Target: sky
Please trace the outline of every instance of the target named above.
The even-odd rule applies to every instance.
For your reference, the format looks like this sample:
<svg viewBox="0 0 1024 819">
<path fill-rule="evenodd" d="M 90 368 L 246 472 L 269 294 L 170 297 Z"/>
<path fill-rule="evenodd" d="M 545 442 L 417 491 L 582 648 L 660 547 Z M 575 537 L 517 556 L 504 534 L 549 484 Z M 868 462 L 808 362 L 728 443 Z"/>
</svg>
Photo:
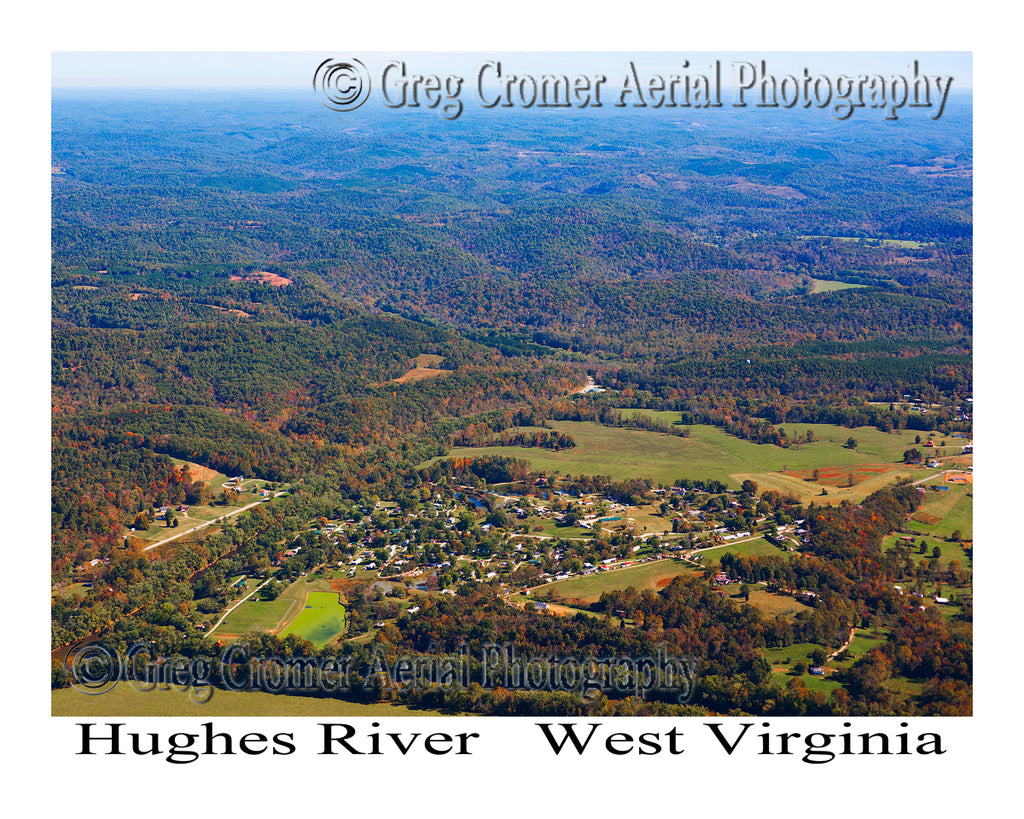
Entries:
<svg viewBox="0 0 1024 819">
<path fill-rule="evenodd" d="M 922 73 L 954 76 L 954 89 L 965 90 L 974 83 L 971 53 L 931 51 L 875 52 L 681 51 L 555 52 L 457 52 L 255 52 L 55 51 L 52 56 L 52 88 L 235 88 L 240 87 L 309 89 L 314 68 L 326 57 L 354 56 L 362 60 L 371 72 L 391 59 L 404 58 L 416 72 L 469 77 L 484 60 L 498 59 L 510 70 L 526 73 L 604 74 L 618 78 L 631 59 L 643 73 L 680 73 L 683 59 L 690 61 L 689 73 L 704 72 L 713 60 L 723 61 L 723 85 L 731 87 L 731 64 L 737 61 L 756 63 L 764 58 L 769 73 L 801 75 L 804 67 L 814 75 L 902 74 L 912 76 L 912 63 L 917 59 Z"/>
</svg>

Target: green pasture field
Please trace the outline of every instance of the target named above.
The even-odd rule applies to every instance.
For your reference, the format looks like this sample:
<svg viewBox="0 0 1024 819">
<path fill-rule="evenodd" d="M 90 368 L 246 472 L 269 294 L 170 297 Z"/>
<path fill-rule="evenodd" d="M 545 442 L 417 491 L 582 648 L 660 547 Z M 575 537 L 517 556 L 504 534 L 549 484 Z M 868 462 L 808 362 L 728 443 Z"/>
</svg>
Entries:
<svg viewBox="0 0 1024 819">
<path fill-rule="evenodd" d="M 819 677 L 814 675 L 806 674 L 801 677 L 805 687 L 810 691 L 819 691 L 828 696 L 836 689 L 842 687 L 841 683 L 825 677 Z"/>
<path fill-rule="evenodd" d="M 810 654 L 816 649 L 824 649 L 824 647 L 813 643 L 799 643 L 782 648 L 767 648 L 763 650 L 764 656 L 773 669 L 770 680 L 772 684 L 784 688 L 792 680 L 798 676 L 790 672 L 792 668 L 798 661 L 803 661 L 809 669 L 811 665 Z M 822 691 L 828 695 L 836 688 L 841 684 L 826 677 L 820 677 L 809 673 L 805 673 L 799 677 L 807 689 L 814 691 Z"/>
<path fill-rule="evenodd" d="M 910 549 L 910 556 L 915 566 L 925 560 L 931 560 L 933 548 L 938 546 L 941 554 L 938 560 L 940 568 L 945 570 L 953 560 L 957 560 L 964 571 L 973 571 L 973 560 L 966 550 L 957 543 L 950 542 L 940 537 L 922 533 L 914 533 L 912 543 L 904 542 Z M 900 543 L 899 537 L 905 536 L 897 532 L 884 538 L 882 542 L 883 551 L 887 551 Z M 918 554 L 918 546 L 922 540 L 927 541 L 926 554 Z"/>
<path fill-rule="evenodd" d="M 594 530 L 573 526 L 560 526 L 557 521 L 547 518 L 542 518 L 535 516 L 530 516 L 523 522 L 527 525 L 529 534 L 556 538 L 591 538 L 594 534 Z"/>
<path fill-rule="evenodd" d="M 290 624 L 305 607 L 307 592 L 323 592 L 338 596 L 327 581 L 313 578 L 301 578 L 290 584 L 274 601 L 260 601 L 256 595 L 238 606 L 215 631 L 206 636 L 210 637 L 214 635 L 218 638 L 242 636 L 254 628 L 264 632 L 277 633 L 276 630 Z M 214 620 L 219 618 L 219 613 Z"/>
<path fill-rule="evenodd" d="M 940 518 L 938 523 L 928 524 L 913 520 L 909 521 L 908 528 L 926 535 L 932 535 L 938 537 L 950 537 L 953 531 L 959 529 L 964 540 L 973 540 L 973 485 L 955 484 L 945 483 L 949 488 L 943 492 L 934 493 L 929 490 L 925 496 L 925 500 L 918 511 Z"/>
<path fill-rule="evenodd" d="M 310 641 L 317 647 L 323 647 L 344 630 L 345 622 L 345 608 L 340 602 L 338 592 L 308 592 L 306 599 L 306 606 L 284 630 L 281 635 L 295 634 Z"/>
<path fill-rule="evenodd" d="M 433 710 L 414 710 L 405 706 L 382 703 L 357 703 L 334 698 L 320 698 L 267 693 L 258 691 L 231 691 L 215 689 L 207 703 L 193 703 L 187 691 L 179 689 L 140 691 L 122 681 L 113 690 L 101 695 L 86 695 L 72 688 L 51 691 L 51 715 L 65 717 L 114 717 L 177 716 L 202 718 L 243 716 L 280 717 L 328 716 L 373 717 L 443 716 L 441 712 Z"/>
<path fill-rule="evenodd" d="M 936 471 L 902 465 L 902 452 L 915 445 L 912 432 L 884 433 L 870 426 L 853 429 L 823 424 L 787 426 L 787 432 L 794 437 L 812 429 L 816 441 L 786 449 L 768 444 L 760 445 L 730 436 L 718 428 L 705 425 L 692 425 L 690 439 L 663 433 L 603 426 L 592 422 L 553 421 L 551 428 L 572 435 L 578 446 L 563 451 L 516 447 L 458 447 L 445 457 L 484 457 L 502 455 L 528 461 L 536 469 L 565 474 L 609 475 L 614 479 L 646 478 L 668 486 L 681 477 L 719 480 L 736 489 L 747 477 L 756 481 L 761 488 L 792 492 L 803 501 L 820 498 L 819 503 L 834 503 L 845 499 L 860 500 L 903 474 L 918 479 Z M 836 469 L 844 482 L 847 473 L 854 472 L 858 482 L 851 489 L 809 481 L 814 469 Z M 670 422 L 680 419 L 679 412 L 648 413 Z M 855 450 L 846 449 L 845 442 L 852 436 L 859 443 Z M 824 487 L 829 496 L 819 495 Z"/>
<path fill-rule="evenodd" d="M 617 569 L 556 582 L 535 588 L 532 593 L 534 599 L 539 599 L 538 595 L 554 590 L 564 599 L 577 599 L 587 602 L 596 602 L 603 592 L 616 589 L 625 589 L 631 586 L 639 590 L 647 589 L 658 590 L 660 582 L 688 572 L 699 571 L 692 564 L 676 559 L 667 559 L 643 564 L 622 569 Z"/>
<path fill-rule="evenodd" d="M 739 542 L 731 542 L 700 551 L 697 556 L 702 556 L 704 565 L 716 568 L 720 563 L 721 556 L 728 552 L 740 556 L 784 555 L 788 553 L 761 537 L 750 540 L 743 540 Z"/>
<path fill-rule="evenodd" d="M 773 667 L 790 667 L 798 661 L 802 661 L 810 665 L 810 654 L 816 649 L 824 649 L 828 654 L 828 649 L 821 645 L 814 643 L 796 643 L 780 648 L 764 648 L 763 653 L 768 663 Z"/>
<path fill-rule="evenodd" d="M 652 533 L 671 534 L 671 509 L 669 517 L 663 517 L 652 504 L 652 506 L 644 506 L 632 507 L 623 513 L 609 513 L 609 515 L 621 514 L 623 521 L 608 522 L 600 525 L 608 527 L 613 527 L 622 522 L 635 522 L 637 533 Z"/>
<path fill-rule="evenodd" d="M 785 688 L 789 682 L 797 677 L 790 670 L 796 662 L 803 661 L 809 669 L 811 665 L 810 654 L 814 649 L 825 647 L 812 643 L 799 643 L 783 648 L 770 648 L 764 649 L 764 655 L 766 659 L 773 668 L 770 679 L 771 684 Z M 842 687 L 840 683 L 827 677 L 820 677 L 806 672 L 798 677 L 809 691 L 820 691 L 828 695 L 837 688 Z M 830 668 L 835 664 L 829 662 Z"/>
<path fill-rule="evenodd" d="M 767 619 L 773 619 L 777 616 L 791 618 L 798 613 L 809 611 L 809 607 L 791 596 L 769 592 L 766 588 L 755 584 L 747 584 L 750 591 L 749 604 L 755 606 Z M 739 584 L 727 586 L 728 594 L 739 594 Z M 736 601 L 741 602 L 743 598 L 736 597 Z"/>
<path fill-rule="evenodd" d="M 264 632 L 270 632 L 282 621 L 292 605 L 292 601 L 281 597 L 273 601 L 258 601 L 257 595 L 237 606 L 218 628 L 215 633 L 219 636 L 232 635 L 243 635 L 254 629 Z"/>
</svg>

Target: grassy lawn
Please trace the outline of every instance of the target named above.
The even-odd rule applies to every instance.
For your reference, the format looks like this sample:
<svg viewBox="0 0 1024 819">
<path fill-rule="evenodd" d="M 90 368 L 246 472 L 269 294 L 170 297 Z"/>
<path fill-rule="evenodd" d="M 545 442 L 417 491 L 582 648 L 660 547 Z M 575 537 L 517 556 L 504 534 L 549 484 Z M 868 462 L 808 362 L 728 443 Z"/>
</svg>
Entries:
<svg viewBox="0 0 1024 819">
<path fill-rule="evenodd" d="M 553 519 L 530 516 L 523 522 L 527 525 L 530 535 L 541 535 L 556 538 L 591 538 L 594 534 L 594 530 L 573 526 L 563 526 Z"/>
<path fill-rule="evenodd" d="M 254 596 L 240 605 L 228 616 L 217 630 L 216 634 L 220 637 L 227 635 L 243 635 L 253 629 L 266 632 L 274 629 L 284 618 L 292 604 L 291 600 L 279 598 L 273 601 L 257 601 Z"/>
<path fill-rule="evenodd" d="M 259 601 L 259 594 L 239 605 L 209 637 L 214 636 L 218 639 L 242 636 L 253 628 L 272 633 L 283 633 L 280 629 L 289 624 L 305 609 L 307 592 L 322 592 L 332 594 L 336 599 L 338 594 L 326 580 L 311 577 L 299 579 L 292 583 L 273 601 Z M 251 578 L 257 586 L 261 581 L 255 578 Z"/>
<path fill-rule="evenodd" d="M 631 586 L 638 590 L 663 588 L 673 577 L 698 570 L 690 564 L 677 559 L 667 559 L 621 569 L 599 572 L 583 577 L 572 578 L 535 588 L 532 593 L 534 599 L 538 599 L 538 595 L 554 590 L 564 599 L 577 599 L 587 602 L 596 602 L 603 592 L 614 589 L 625 589 Z"/>
<path fill-rule="evenodd" d="M 720 480 L 737 489 L 745 478 L 756 480 L 762 489 L 773 488 L 793 492 L 803 500 L 819 497 L 824 487 L 828 490 L 827 503 L 846 499 L 859 500 L 903 474 L 918 479 L 935 471 L 901 465 L 902 453 L 913 446 L 914 436 L 906 431 L 886 434 L 870 426 L 852 429 L 827 424 L 795 425 L 786 428 L 791 436 L 804 435 L 809 428 L 814 433 L 815 441 L 786 449 L 768 444 L 760 445 L 727 435 L 721 429 L 706 425 L 691 426 L 691 438 L 647 431 L 609 427 L 590 422 L 556 421 L 550 425 L 558 431 L 572 435 L 578 446 L 562 451 L 515 447 L 461 447 L 451 450 L 450 457 L 508 456 L 529 461 L 534 468 L 570 474 L 608 475 L 617 480 L 645 477 L 669 486 L 681 477 Z M 681 417 L 677 412 L 647 413 L 671 423 Z M 820 482 L 810 481 L 814 469 L 835 471 Z M 857 482 L 853 488 L 838 487 L 852 471 Z M 858 442 L 856 449 L 846 449 L 845 442 L 852 437 Z"/>
<path fill-rule="evenodd" d="M 772 619 L 777 616 L 781 616 L 789 618 L 798 613 L 810 610 L 807 606 L 789 595 L 775 594 L 760 586 L 748 584 L 750 591 L 749 604 L 758 608 L 765 617 Z M 738 594 L 738 587 L 731 594 Z M 736 597 L 735 601 L 740 602 L 741 598 Z"/>
<path fill-rule="evenodd" d="M 728 543 L 698 552 L 703 559 L 703 564 L 716 569 L 720 564 L 721 556 L 728 553 L 739 556 L 751 556 L 784 555 L 786 552 L 763 538 Z"/>
<path fill-rule="evenodd" d="M 308 592 L 306 599 L 306 606 L 284 630 L 281 635 L 295 634 L 308 640 L 318 647 L 323 647 L 344 630 L 345 620 L 345 608 L 340 602 L 338 592 Z"/>
<path fill-rule="evenodd" d="M 973 562 L 967 551 L 957 543 L 951 543 L 943 539 L 921 533 L 913 535 L 913 542 L 904 542 L 900 544 L 899 534 L 890 535 L 883 539 L 883 550 L 887 550 L 896 545 L 905 545 L 910 546 L 910 556 L 915 565 L 925 560 L 932 560 L 933 549 L 937 546 L 940 550 L 939 565 L 943 570 L 947 569 L 951 561 L 957 560 L 963 570 L 968 571 L 973 570 Z M 919 554 L 919 544 L 923 540 L 927 543 L 926 554 Z"/>
<path fill-rule="evenodd" d="M 797 662 L 802 661 L 806 664 L 811 664 L 810 655 L 815 649 L 825 649 L 821 645 L 814 643 L 795 643 L 788 646 L 779 648 L 767 648 L 763 651 L 766 660 L 774 668 L 778 666 L 791 666 Z"/>
<path fill-rule="evenodd" d="M 889 628 L 879 628 L 876 633 L 876 629 L 857 629 L 853 640 L 848 648 L 849 658 L 841 660 L 837 658 L 830 661 L 829 666 L 837 668 L 849 668 L 872 649 L 882 644 L 886 641 Z"/>
<path fill-rule="evenodd" d="M 71 583 L 69 585 L 53 590 L 52 595 L 58 598 L 71 598 L 76 597 L 83 598 L 87 596 L 89 589 L 84 583 Z"/>
<path fill-rule="evenodd" d="M 827 650 L 822 646 L 812 643 L 798 643 L 782 648 L 770 648 L 764 649 L 764 657 L 772 667 L 772 672 L 770 680 L 772 684 L 784 688 L 792 680 L 798 676 L 809 690 L 821 690 L 829 693 L 837 687 L 839 683 L 806 672 L 801 675 L 792 674 L 792 668 L 799 662 L 803 662 L 808 671 L 813 664 L 810 658 L 811 653 L 816 650 Z"/>
<path fill-rule="evenodd" d="M 197 704 L 191 701 L 187 692 L 174 689 L 168 690 L 138 691 L 126 682 L 121 682 L 113 690 L 101 695 L 85 695 L 70 687 L 51 692 L 51 716 L 72 717 L 181 716 L 185 717 L 244 716 L 290 717 L 341 716 L 375 717 L 442 716 L 441 712 L 430 710 L 416 710 L 400 705 L 354 703 L 334 698 L 323 698 L 215 689 L 209 702 Z"/>
<path fill-rule="evenodd" d="M 835 689 L 842 687 L 840 683 L 825 677 L 821 677 L 807 674 L 802 676 L 801 678 L 806 688 L 811 691 L 820 691 L 829 696 Z"/>
</svg>

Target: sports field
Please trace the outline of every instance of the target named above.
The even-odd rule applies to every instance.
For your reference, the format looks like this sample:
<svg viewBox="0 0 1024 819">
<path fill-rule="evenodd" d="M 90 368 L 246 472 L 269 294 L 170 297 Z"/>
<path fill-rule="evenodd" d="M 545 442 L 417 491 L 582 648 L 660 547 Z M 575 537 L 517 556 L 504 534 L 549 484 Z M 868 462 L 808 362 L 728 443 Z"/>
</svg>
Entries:
<svg viewBox="0 0 1024 819">
<path fill-rule="evenodd" d="M 311 592 L 307 594 L 305 607 L 291 623 L 282 631 L 281 636 L 295 634 L 310 641 L 317 647 L 323 647 L 344 630 L 345 620 L 345 607 L 341 604 L 338 592 Z"/>
<path fill-rule="evenodd" d="M 819 503 L 859 500 L 903 474 L 918 479 L 936 471 L 902 465 L 902 452 L 914 446 L 914 432 L 884 433 L 872 427 L 849 429 L 831 424 L 795 425 L 785 428 L 792 438 L 812 430 L 815 441 L 784 449 L 770 444 L 761 445 L 730 436 L 718 428 L 705 425 L 692 425 L 690 438 L 661 433 L 604 426 L 593 422 L 553 421 L 550 428 L 572 435 L 577 447 L 560 451 L 518 447 L 460 447 L 452 450 L 449 457 L 475 457 L 503 455 L 528 461 L 535 468 L 565 474 L 610 475 L 613 479 L 646 478 L 669 486 L 680 478 L 717 479 L 736 489 L 747 477 L 756 481 L 761 488 L 791 492 L 804 501 L 820 497 Z M 677 412 L 648 413 L 671 423 L 680 417 Z M 844 446 L 851 437 L 858 443 L 854 450 Z M 843 486 L 851 473 L 854 478 L 854 487 Z M 820 470 L 819 480 L 813 480 L 813 470 Z"/>
</svg>

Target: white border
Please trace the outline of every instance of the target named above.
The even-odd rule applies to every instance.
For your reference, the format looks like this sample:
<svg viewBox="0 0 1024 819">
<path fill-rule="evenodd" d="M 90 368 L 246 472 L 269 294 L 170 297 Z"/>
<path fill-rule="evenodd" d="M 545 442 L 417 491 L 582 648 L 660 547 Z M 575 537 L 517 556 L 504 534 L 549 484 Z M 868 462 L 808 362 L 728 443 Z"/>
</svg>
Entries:
<svg viewBox="0 0 1024 819">
<path fill-rule="evenodd" d="M 540 2 L 389 4 L 381 11 L 341 4 L 215 5 L 188 0 L 170 5 L 49 3 L 45 9 L 8 13 L 8 32 L 16 47 L 4 53 L 8 88 L 5 152 L 15 182 L 7 196 L 17 206 L 8 240 L 16 249 L 5 300 L 8 364 L 7 430 L 13 434 L 17 492 L 37 493 L 47 480 L 48 368 L 49 71 L 52 50 L 389 50 L 639 50 L 872 50 L 973 51 L 975 56 L 977 353 L 978 529 L 986 541 L 976 564 L 976 717 L 936 721 L 951 752 L 941 759 L 849 759 L 818 766 L 772 757 L 741 762 L 712 756 L 593 758 L 584 763 L 554 758 L 510 721 L 486 721 L 483 729 L 494 749 L 452 766 L 420 755 L 406 765 L 295 756 L 273 760 L 225 758 L 178 766 L 143 758 L 83 760 L 72 756 L 75 721 L 50 719 L 38 648 L 47 644 L 48 618 L 35 582 L 12 607 L 20 615 L 14 644 L 26 646 L 26 702 L 8 695 L 19 716 L 10 726 L 20 762 L 53 781 L 46 796 L 118 812 L 135 808 L 157 817 L 193 810 L 318 810 L 513 815 L 595 810 L 602 815 L 655 808 L 685 813 L 707 810 L 786 817 L 810 811 L 842 816 L 928 811 L 948 814 L 1009 795 L 1009 760 L 1015 757 L 1017 659 L 1010 598 L 1019 565 L 1013 496 L 989 499 L 1001 487 L 1013 487 L 1013 416 L 1018 347 L 1008 333 L 1018 326 L 1019 264 L 1010 242 L 1020 235 L 1013 203 L 1002 197 L 1020 190 L 1017 46 L 1008 39 L 1016 24 L 955 3 L 914 4 L 912 8 L 881 1 L 832 7 L 729 3 L 710 6 L 635 2 L 610 8 Z M 42 526 L 17 526 L 8 547 L 12 560 L 30 560 L 34 579 L 49 578 Z M 25 508 L 9 496 L 8 516 L 34 522 L 48 520 L 48 503 L 35 501 Z M 280 729 L 258 720 L 222 720 L 252 730 L 308 730 L 303 720 L 279 720 Z M 130 720 L 132 730 L 191 728 L 195 720 Z M 807 731 L 805 720 L 769 720 L 775 726 Z M 460 732 L 474 720 L 444 721 Z M 400 729 L 423 730 L 417 720 L 406 720 Z M 28 783 L 25 772 L 14 770 L 11 781 Z M 190 787 L 171 789 L 186 776 Z"/>
</svg>

